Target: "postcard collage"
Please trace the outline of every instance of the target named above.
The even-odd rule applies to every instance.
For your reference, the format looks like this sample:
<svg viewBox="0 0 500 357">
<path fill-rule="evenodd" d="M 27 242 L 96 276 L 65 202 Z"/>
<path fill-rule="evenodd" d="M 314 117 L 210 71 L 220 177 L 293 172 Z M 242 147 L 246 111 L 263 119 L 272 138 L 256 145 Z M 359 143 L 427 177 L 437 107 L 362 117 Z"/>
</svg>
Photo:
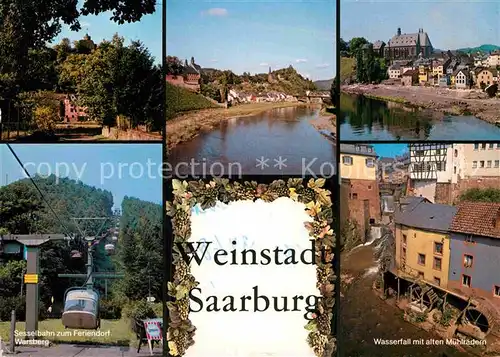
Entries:
<svg viewBox="0 0 500 357">
<path fill-rule="evenodd" d="M 500 355 L 500 5 L 499 1 L 278 0 L 81 0 L 39 1 L 0 0 L 0 356 L 41 357 L 175 356 L 180 357 L 480 357 Z"/>
</svg>

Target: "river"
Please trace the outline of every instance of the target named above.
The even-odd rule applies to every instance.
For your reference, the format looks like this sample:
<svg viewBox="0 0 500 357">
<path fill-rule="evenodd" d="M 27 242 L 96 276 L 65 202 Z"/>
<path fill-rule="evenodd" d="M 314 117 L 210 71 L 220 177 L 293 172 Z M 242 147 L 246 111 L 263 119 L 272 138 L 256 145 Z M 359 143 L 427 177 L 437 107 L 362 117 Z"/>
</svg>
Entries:
<svg viewBox="0 0 500 357">
<path fill-rule="evenodd" d="M 464 352 L 450 346 L 442 345 L 403 345 L 382 346 L 374 344 L 374 339 L 382 339 L 391 340 L 411 338 L 413 340 L 423 339 L 424 341 L 441 340 L 442 338 L 419 328 L 403 320 L 401 310 L 385 302 L 375 295 L 372 286 L 377 274 L 375 269 L 370 269 L 376 265 L 373 258 L 373 246 L 365 246 L 352 251 L 343 257 L 341 266 L 342 272 L 356 277 L 353 282 L 344 294 L 340 306 L 341 329 L 342 333 L 341 342 L 343 346 L 341 350 L 342 356 L 349 357 L 456 357 L 476 356 L 474 354 Z"/>
<path fill-rule="evenodd" d="M 169 151 L 168 161 L 177 176 L 190 175 L 218 175 L 222 174 L 235 176 L 239 174 L 254 175 L 258 174 L 287 175 L 315 174 L 329 176 L 335 173 L 335 151 L 333 143 L 319 132 L 310 122 L 319 117 L 319 109 L 310 107 L 287 107 L 269 110 L 254 116 L 239 117 L 221 121 L 220 125 L 213 130 L 202 132 L 191 140 L 179 144 Z"/>
<path fill-rule="evenodd" d="M 421 110 L 396 103 L 372 99 L 360 96 L 341 94 L 340 131 L 340 140 L 347 140 L 454 140 L 458 141 L 465 140 L 500 140 L 500 128 L 487 122 L 472 116 L 455 116 L 447 115 L 431 110 Z"/>
</svg>

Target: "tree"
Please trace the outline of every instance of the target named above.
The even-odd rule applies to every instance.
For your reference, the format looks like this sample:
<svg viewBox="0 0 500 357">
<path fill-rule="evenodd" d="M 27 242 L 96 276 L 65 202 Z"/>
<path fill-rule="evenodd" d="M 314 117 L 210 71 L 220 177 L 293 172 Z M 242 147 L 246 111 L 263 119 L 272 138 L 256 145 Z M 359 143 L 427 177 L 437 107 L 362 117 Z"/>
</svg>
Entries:
<svg viewBox="0 0 500 357">
<path fill-rule="evenodd" d="M 338 44 L 340 55 L 343 57 L 348 57 L 349 55 L 349 44 L 341 38 Z"/>
<path fill-rule="evenodd" d="M 154 13 L 157 0 L 84 0 L 80 10 L 77 6 L 78 2 L 74 0 L 62 0 L 58 1 L 48 0 L 27 1 L 23 0 L 1 0 L 0 5 L 0 53 L 0 97 L 14 97 L 20 88 L 17 84 L 25 75 L 29 62 L 28 55 L 29 51 L 43 48 L 60 33 L 63 24 L 68 25 L 71 30 L 81 30 L 79 19 L 81 15 L 97 14 L 108 11 L 112 12 L 111 20 L 119 23 L 140 21 L 144 15 Z"/>
<path fill-rule="evenodd" d="M 182 62 L 178 57 L 174 56 L 167 56 L 166 61 L 166 73 L 169 74 L 174 75 L 178 75 L 182 74 L 183 70 L 183 66 Z"/>
<path fill-rule="evenodd" d="M 356 78 L 357 82 L 362 83 L 366 83 L 366 74 L 364 62 L 363 57 L 362 51 L 358 51 L 356 54 Z"/>
<path fill-rule="evenodd" d="M 164 120 L 160 117 L 163 98 L 163 81 L 160 68 L 154 65 L 154 59 L 142 43 L 136 41 L 128 46 L 124 46 L 124 39 L 116 35 L 111 42 L 103 41 L 92 53 L 85 55 L 70 55 L 63 64 L 60 85 L 70 88 L 74 86 L 82 106 L 86 106 L 89 117 L 105 125 L 115 126 L 117 116 L 123 116 L 130 119 L 133 127 L 140 124 L 145 124 L 153 128 L 158 128 Z"/>
<path fill-rule="evenodd" d="M 337 90 L 338 80 L 336 76 L 332 82 L 330 90 L 330 97 L 332 104 L 335 108 L 339 108 L 338 107 L 339 94 Z"/>
<path fill-rule="evenodd" d="M 349 53 L 351 57 L 356 57 L 358 53 L 362 48 L 364 45 L 370 43 L 363 37 L 353 37 L 349 43 Z"/>
</svg>

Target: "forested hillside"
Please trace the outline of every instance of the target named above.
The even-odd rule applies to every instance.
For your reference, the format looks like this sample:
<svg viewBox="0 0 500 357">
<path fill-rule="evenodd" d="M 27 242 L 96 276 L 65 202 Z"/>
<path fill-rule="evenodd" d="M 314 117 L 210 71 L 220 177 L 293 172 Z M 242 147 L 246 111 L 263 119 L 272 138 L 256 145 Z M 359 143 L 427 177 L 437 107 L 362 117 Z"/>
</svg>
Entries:
<svg viewBox="0 0 500 357">
<path fill-rule="evenodd" d="M 60 241 L 46 243 L 42 246 L 40 264 L 40 297 L 42 309 L 49 304 L 52 296 L 60 303 L 67 288 L 82 285 L 83 281 L 59 278 L 60 273 L 85 273 L 86 244 L 81 240 L 81 233 L 92 236 L 100 233 L 102 221 L 82 220 L 78 221 L 78 227 L 72 218 L 83 217 L 112 217 L 113 197 L 111 193 L 70 179 L 51 176 L 47 178 L 35 177 L 34 180 L 49 203 L 44 202 L 29 179 L 21 180 L 0 188 L 0 234 L 16 234 L 42 233 L 63 234 L 75 237 L 72 241 Z M 95 271 L 117 271 L 125 274 L 125 278 L 108 284 L 109 295 L 132 300 L 146 298 L 148 291 L 148 271 L 153 273 L 152 285 L 156 296 L 160 297 L 162 269 L 161 206 L 127 197 L 123 201 L 117 256 L 108 256 L 104 250 L 104 244 L 99 244 L 94 253 Z M 19 309 L 21 319 L 24 312 L 24 297 L 20 299 L 22 273 L 25 263 L 20 255 L 0 255 L 0 301 L 0 319 L 13 308 Z M 104 281 L 97 281 L 96 288 L 104 294 Z M 72 258 L 71 252 L 76 250 L 82 253 L 82 258 Z M 112 226 L 111 219 L 101 229 L 105 230 Z"/>
</svg>

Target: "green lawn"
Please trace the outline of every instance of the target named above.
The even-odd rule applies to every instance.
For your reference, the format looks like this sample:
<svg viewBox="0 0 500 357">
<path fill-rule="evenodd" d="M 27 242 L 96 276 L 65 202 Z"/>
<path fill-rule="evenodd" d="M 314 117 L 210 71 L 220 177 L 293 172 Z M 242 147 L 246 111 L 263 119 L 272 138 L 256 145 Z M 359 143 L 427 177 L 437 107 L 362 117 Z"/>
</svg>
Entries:
<svg viewBox="0 0 500 357">
<path fill-rule="evenodd" d="M 101 326 L 100 330 L 81 330 L 65 329 L 59 319 L 44 320 L 39 322 L 39 333 L 48 336 L 43 338 L 55 343 L 84 343 L 95 344 L 118 345 L 124 346 L 135 345 L 137 341 L 135 335 L 131 329 L 129 320 L 125 318 L 120 320 L 101 320 Z M 10 322 L 0 322 L 0 337 L 6 344 L 10 339 Z M 25 332 L 25 322 L 18 322 L 16 325 L 16 331 Z"/>
</svg>

